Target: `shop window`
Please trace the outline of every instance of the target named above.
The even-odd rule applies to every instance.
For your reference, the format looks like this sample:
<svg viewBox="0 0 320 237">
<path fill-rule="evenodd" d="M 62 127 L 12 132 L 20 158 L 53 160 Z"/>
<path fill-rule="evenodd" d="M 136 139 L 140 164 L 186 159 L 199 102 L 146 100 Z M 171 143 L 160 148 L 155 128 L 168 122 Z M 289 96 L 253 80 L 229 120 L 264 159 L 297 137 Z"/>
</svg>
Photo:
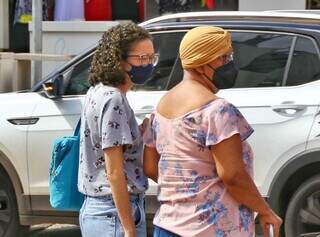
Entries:
<svg viewBox="0 0 320 237">
<path fill-rule="evenodd" d="M 278 34 L 264 33 L 238 32 L 233 32 L 232 37 L 235 63 L 239 70 L 238 76 L 234 87 L 237 88 L 264 87 L 273 87 L 282 86 L 284 74 L 293 38 L 292 36 L 282 35 Z"/>
<path fill-rule="evenodd" d="M 307 4 L 305 5 L 307 5 L 307 9 L 320 9 L 320 0 L 307 0 Z"/>
<path fill-rule="evenodd" d="M 194 1 L 193 6 L 194 4 L 193 9 L 195 11 L 206 11 L 210 10 L 221 11 L 238 11 L 239 9 L 239 0 L 216 0 L 212 1 L 213 5 L 213 8 L 211 9 L 206 5 L 207 6 L 202 6 L 201 1 L 196 0 L 198 1 Z"/>
<path fill-rule="evenodd" d="M 291 86 L 298 85 L 314 81 L 320 79 L 320 55 L 316 52 L 318 52 L 315 45 L 311 39 L 303 37 L 298 37 L 296 43 L 294 52 L 292 58 L 290 68 L 287 79 L 286 84 L 287 86 Z"/>
</svg>

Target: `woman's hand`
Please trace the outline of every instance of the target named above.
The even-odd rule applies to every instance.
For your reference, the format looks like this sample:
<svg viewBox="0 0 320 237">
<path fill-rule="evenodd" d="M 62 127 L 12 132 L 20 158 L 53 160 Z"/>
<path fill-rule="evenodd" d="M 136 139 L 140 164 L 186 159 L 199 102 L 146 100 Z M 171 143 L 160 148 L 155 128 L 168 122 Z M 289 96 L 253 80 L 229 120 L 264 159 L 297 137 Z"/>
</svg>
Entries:
<svg viewBox="0 0 320 237">
<path fill-rule="evenodd" d="M 266 214 L 259 214 L 260 225 L 261 225 L 263 232 L 265 237 L 269 237 L 269 226 L 270 224 L 273 225 L 273 231 L 274 237 L 279 237 L 279 235 L 280 227 L 282 223 L 282 219 L 278 216 L 270 209 Z"/>
<path fill-rule="evenodd" d="M 142 136 L 143 135 L 147 128 L 149 122 L 149 118 L 144 118 L 144 119 L 142 123 L 142 124 L 139 125 L 139 129 Z"/>
</svg>

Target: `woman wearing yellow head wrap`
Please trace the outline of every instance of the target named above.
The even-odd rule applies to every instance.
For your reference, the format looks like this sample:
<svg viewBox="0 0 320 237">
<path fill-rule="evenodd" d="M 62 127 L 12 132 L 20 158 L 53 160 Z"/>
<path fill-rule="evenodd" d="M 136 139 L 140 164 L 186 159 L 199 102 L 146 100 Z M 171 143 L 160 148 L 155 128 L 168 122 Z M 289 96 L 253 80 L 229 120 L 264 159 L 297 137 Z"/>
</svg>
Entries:
<svg viewBox="0 0 320 237">
<path fill-rule="evenodd" d="M 261 196 L 253 181 L 253 154 L 249 144 L 245 141 L 254 131 L 237 108 L 224 99 L 218 97 L 214 94 L 220 89 L 232 87 L 238 72 L 233 63 L 230 33 L 218 27 L 202 26 L 190 30 L 182 39 L 179 52 L 184 73 L 182 82 L 169 91 L 160 101 L 155 112 L 151 116 L 149 124 L 144 135 L 145 146 L 144 153 L 144 170 L 147 176 L 158 182 L 159 191 L 158 198 L 161 204 L 154 220 L 154 236 L 212 237 L 216 236 L 233 237 L 254 237 L 254 222 L 253 211 L 258 212 L 265 236 L 268 236 L 267 231 L 269 223 L 273 225 L 275 236 L 279 237 L 279 229 L 282 221 L 270 208 Z"/>
<path fill-rule="evenodd" d="M 195 28 L 187 33 L 182 40 L 180 46 L 180 56 L 182 67 L 186 70 L 195 69 L 195 71 L 212 82 L 205 81 L 211 89 L 211 90 L 216 91 L 219 89 L 224 89 L 233 87 L 237 76 L 237 70 L 233 62 L 233 58 L 230 33 L 218 27 L 204 26 Z M 206 67 L 210 67 L 211 73 L 204 70 Z"/>
<path fill-rule="evenodd" d="M 185 35 L 181 42 L 179 52 L 180 50 L 180 56 L 182 63 L 183 69 L 191 69 L 211 63 L 214 60 L 224 55 L 230 54 L 232 52 L 231 39 L 229 32 L 217 27 L 204 26 L 202 27 L 198 27 L 191 30 Z"/>
</svg>

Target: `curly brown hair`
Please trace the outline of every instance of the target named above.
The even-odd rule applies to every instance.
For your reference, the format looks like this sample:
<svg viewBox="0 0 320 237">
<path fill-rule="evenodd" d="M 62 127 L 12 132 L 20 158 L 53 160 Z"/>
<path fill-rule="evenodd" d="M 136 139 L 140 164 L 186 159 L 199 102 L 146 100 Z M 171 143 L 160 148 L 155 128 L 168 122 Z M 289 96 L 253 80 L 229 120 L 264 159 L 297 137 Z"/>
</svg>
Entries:
<svg viewBox="0 0 320 237">
<path fill-rule="evenodd" d="M 120 24 L 111 28 L 104 33 L 95 53 L 89 71 L 89 83 L 93 86 L 101 82 L 105 85 L 113 86 L 116 87 L 120 85 L 124 84 L 125 79 L 125 75 L 123 70 L 120 65 L 120 61 L 126 59 L 129 52 L 134 43 L 138 41 L 148 39 L 152 40 L 151 36 L 147 30 L 133 23 L 128 23 L 124 24 Z"/>
</svg>

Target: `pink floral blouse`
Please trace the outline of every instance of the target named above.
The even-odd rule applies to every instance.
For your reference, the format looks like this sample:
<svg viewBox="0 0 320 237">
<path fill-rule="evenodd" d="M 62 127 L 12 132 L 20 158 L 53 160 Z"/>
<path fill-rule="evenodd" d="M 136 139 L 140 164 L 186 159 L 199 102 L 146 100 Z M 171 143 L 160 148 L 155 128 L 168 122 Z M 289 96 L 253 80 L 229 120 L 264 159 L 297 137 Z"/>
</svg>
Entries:
<svg viewBox="0 0 320 237">
<path fill-rule="evenodd" d="M 161 205 L 155 216 L 154 224 L 160 227 L 184 237 L 254 237 L 254 225 L 253 212 L 233 199 L 226 189 L 222 181 L 218 176 L 215 163 L 209 148 L 235 134 L 240 134 L 243 148 L 242 158 L 248 173 L 253 177 L 253 154 L 249 145 L 245 140 L 252 134 L 253 130 L 237 108 L 223 99 L 219 98 L 178 118 L 168 119 L 156 112 L 152 114 L 149 126 L 144 136 L 144 140 L 147 146 L 155 147 L 161 156 L 158 166 L 159 172 L 158 183 L 159 187 L 158 198 Z"/>
</svg>

